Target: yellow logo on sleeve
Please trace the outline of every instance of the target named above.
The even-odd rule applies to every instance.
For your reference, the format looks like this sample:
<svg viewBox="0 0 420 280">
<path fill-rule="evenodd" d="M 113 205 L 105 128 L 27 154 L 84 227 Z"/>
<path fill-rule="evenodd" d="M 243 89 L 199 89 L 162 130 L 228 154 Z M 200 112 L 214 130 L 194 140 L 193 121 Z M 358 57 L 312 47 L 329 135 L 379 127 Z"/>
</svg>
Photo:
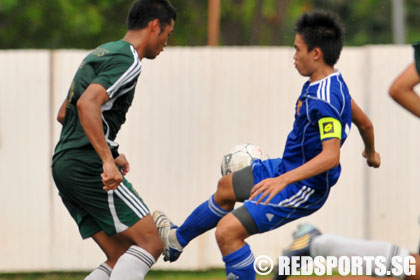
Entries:
<svg viewBox="0 0 420 280">
<path fill-rule="evenodd" d="M 332 122 L 326 122 L 328 123 L 324 123 L 323 126 L 324 133 L 333 133 L 334 131 L 334 126 Z"/>
<path fill-rule="evenodd" d="M 342 128 L 341 124 L 338 120 L 333 118 L 327 117 L 328 118 L 323 118 L 319 120 L 318 125 L 319 123 L 320 136 L 321 140 L 328 138 L 337 138 L 341 139 L 341 134 Z"/>
</svg>

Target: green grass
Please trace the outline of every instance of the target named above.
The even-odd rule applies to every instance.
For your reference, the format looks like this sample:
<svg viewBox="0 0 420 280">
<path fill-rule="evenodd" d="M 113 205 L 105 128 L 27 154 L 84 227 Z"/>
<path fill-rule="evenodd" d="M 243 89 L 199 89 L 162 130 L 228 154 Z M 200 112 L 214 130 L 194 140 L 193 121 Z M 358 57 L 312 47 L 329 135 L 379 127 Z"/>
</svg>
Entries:
<svg viewBox="0 0 420 280">
<path fill-rule="evenodd" d="M 198 271 L 150 271 L 146 279 L 149 280 L 170 280 L 174 279 L 193 280 L 197 279 L 198 280 L 204 279 L 209 280 L 225 280 L 225 274 L 224 270 L 220 269 L 214 269 L 216 270 Z M 89 272 L 74 272 L 70 273 L 66 272 L 52 272 L 50 273 L 0 273 L 0 280 L 83 280 L 88 273 Z M 266 277 L 258 277 L 258 279 L 270 279 L 271 275 Z"/>
<path fill-rule="evenodd" d="M 72 273 L 56 272 L 53 272 L 49 273 L 8 273 L 0 274 L 0 280 L 33 280 L 35 279 L 39 280 L 43 279 L 54 280 L 79 280 L 79 279 L 83 280 L 87 273 L 78 272 Z"/>
</svg>

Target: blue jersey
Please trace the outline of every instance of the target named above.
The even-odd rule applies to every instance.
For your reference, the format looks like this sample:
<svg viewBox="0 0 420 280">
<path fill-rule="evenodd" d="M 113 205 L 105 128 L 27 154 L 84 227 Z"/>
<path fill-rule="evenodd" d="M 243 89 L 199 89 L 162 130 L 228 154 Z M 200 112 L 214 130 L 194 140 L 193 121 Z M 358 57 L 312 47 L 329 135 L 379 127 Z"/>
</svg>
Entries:
<svg viewBox="0 0 420 280">
<path fill-rule="evenodd" d="M 321 139 L 321 134 L 319 121 L 324 119 L 328 120 L 339 121 L 341 125 L 341 146 L 347 138 L 350 129 L 352 120 L 351 101 L 351 97 L 342 76 L 338 71 L 334 73 L 319 81 L 311 83 L 309 81 L 304 84 L 301 94 L 296 104 L 295 120 L 292 131 L 289 133 L 283 155 L 282 163 L 279 167 L 278 174 L 285 173 L 302 165 L 316 156 L 322 151 L 322 142 L 332 138 L 328 137 Z M 338 166 L 326 172 L 300 182 L 315 189 L 324 189 L 333 186 L 337 181 L 342 168 Z"/>
<path fill-rule="evenodd" d="M 346 85 L 340 73 L 336 72 L 315 83 L 306 82 L 298 99 L 296 105 L 295 119 L 292 130 L 288 136 L 282 159 L 257 160 L 252 163 L 254 179 L 254 185 L 265 179 L 279 176 L 304 164 L 322 152 L 322 142 L 332 138 L 341 138 L 341 146 L 345 141 L 349 133 L 352 120 L 351 99 Z M 311 214 L 319 209 L 325 202 L 329 194 L 330 187 L 337 183 L 341 170 L 339 165 L 326 172 L 298 182 L 288 185 L 280 192 L 266 205 L 256 203 L 262 193 L 253 200 L 245 200 L 244 206 L 255 222 L 260 233 L 271 230 L 294 220 Z"/>
</svg>

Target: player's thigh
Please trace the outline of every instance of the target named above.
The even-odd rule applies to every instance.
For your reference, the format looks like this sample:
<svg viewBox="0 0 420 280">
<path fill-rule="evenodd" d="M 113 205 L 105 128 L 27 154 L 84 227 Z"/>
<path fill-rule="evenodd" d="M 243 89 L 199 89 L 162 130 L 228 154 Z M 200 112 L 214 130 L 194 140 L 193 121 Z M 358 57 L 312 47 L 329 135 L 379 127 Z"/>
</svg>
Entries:
<svg viewBox="0 0 420 280">
<path fill-rule="evenodd" d="M 278 194 L 266 205 L 262 203 L 258 204 L 256 202 L 259 197 L 252 201 L 248 200 L 244 202 L 243 206 L 236 209 L 232 212 L 244 226 L 249 234 L 252 235 L 256 233 L 260 233 L 272 230 L 299 218 L 307 216 L 320 209 L 327 199 L 329 192 L 329 187 L 324 190 L 315 189 L 301 184 L 290 184 Z"/>
<path fill-rule="evenodd" d="M 277 228 L 298 218 L 309 215 L 309 213 L 304 213 L 306 214 L 298 216 L 296 215 L 290 215 L 291 213 L 290 209 L 279 207 L 278 206 L 275 210 L 273 206 L 253 203 L 249 201 L 245 201 L 244 205 L 235 209 L 231 214 L 236 217 L 248 234 L 251 235 L 268 231 L 270 231 Z"/>
<path fill-rule="evenodd" d="M 101 227 L 99 225 L 91 215 L 84 209 L 81 206 L 70 199 L 67 198 L 63 193 L 61 196 L 63 203 L 77 225 L 81 236 L 84 239 L 88 238 L 92 236 L 97 232 L 101 231 Z"/>
<path fill-rule="evenodd" d="M 100 226 L 108 235 L 112 235 L 124 232 L 148 216 L 150 216 L 148 207 L 129 182 L 124 177 L 122 182 L 117 189 L 111 191 L 105 192 L 106 197 L 97 198 L 97 202 L 92 201 L 86 206 L 88 211 L 93 216 Z"/>
<path fill-rule="evenodd" d="M 110 236 L 125 231 L 149 214 L 149 210 L 147 206 L 125 177 L 117 189 L 107 192 L 103 190 L 103 184 L 101 178 L 102 166 L 101 161 L 96 153 L 77 155 L 70 153 L 55 162 L 53 169 L 54 178 L 59 189 L 60 195 L 65 196 L 67 200 L 81 209 L 96 222 L 100 229 Z"/>
<path fill-rule="evenodd" d="M 281 162 L 280 157 L 275 159 L 263 160 L 255 160 L 252 165 L 244 168 L 233 173 L 232 178 L 232 184 L 234 193 L 237 201 L 242 202 L 249 198 L 252 189 L 254 185 L 264 179 L 278 176 L 278 168 Z"/>
<path fill-rule="evenodd" d="M 237 171 L 232 174 L 232 183 L 233 191 L 237 202 L 242 202 L 249 198 L 250 194 L 251 191 L 254 185 L 254 179 L 253 170 L 251 166 L 248 166 L 244 168 Z"/>
</svg>

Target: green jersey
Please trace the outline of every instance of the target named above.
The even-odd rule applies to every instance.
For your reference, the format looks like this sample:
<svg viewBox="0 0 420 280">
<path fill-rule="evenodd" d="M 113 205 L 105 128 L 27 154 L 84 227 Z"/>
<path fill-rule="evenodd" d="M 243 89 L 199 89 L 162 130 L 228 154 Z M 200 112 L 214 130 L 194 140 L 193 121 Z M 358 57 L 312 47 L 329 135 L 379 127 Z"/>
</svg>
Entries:
<svg viewBox="0 0 420 280">
<path fill-rule="evenodd" d="M 418 42 L 413 45 L 415 52 L 415 56 L 416 68 L 419 75 L 420 75 L 420 42 Z"/>
<path fill-rule="evenodd" d="M 105 88 L 109 97 L 109 101 L 102 105 L 102 115 L 104 134 L 107 142 L 111 149 L 118 149 L 118 144 L 114 141 L 121 126 L 126 120 L 125 116 L 132 102 L 134 95 L 136 83 L 141 71 L 141 64 L 137 53 L 134 47 L 126 41 L 121 40 L 114 42 L 106 43 L 93 50 L 82 62 L 77 71 L 73 80 L 67 96 L 65 117 L 59 141 L 55 149 L 54 158 L 63 151 L 71 149 L 93 149 L 93 148 L 81 125 L 77 109 L 77 102 L 83 93 L 90 84 L 100 84 Z"/>
</svg>

